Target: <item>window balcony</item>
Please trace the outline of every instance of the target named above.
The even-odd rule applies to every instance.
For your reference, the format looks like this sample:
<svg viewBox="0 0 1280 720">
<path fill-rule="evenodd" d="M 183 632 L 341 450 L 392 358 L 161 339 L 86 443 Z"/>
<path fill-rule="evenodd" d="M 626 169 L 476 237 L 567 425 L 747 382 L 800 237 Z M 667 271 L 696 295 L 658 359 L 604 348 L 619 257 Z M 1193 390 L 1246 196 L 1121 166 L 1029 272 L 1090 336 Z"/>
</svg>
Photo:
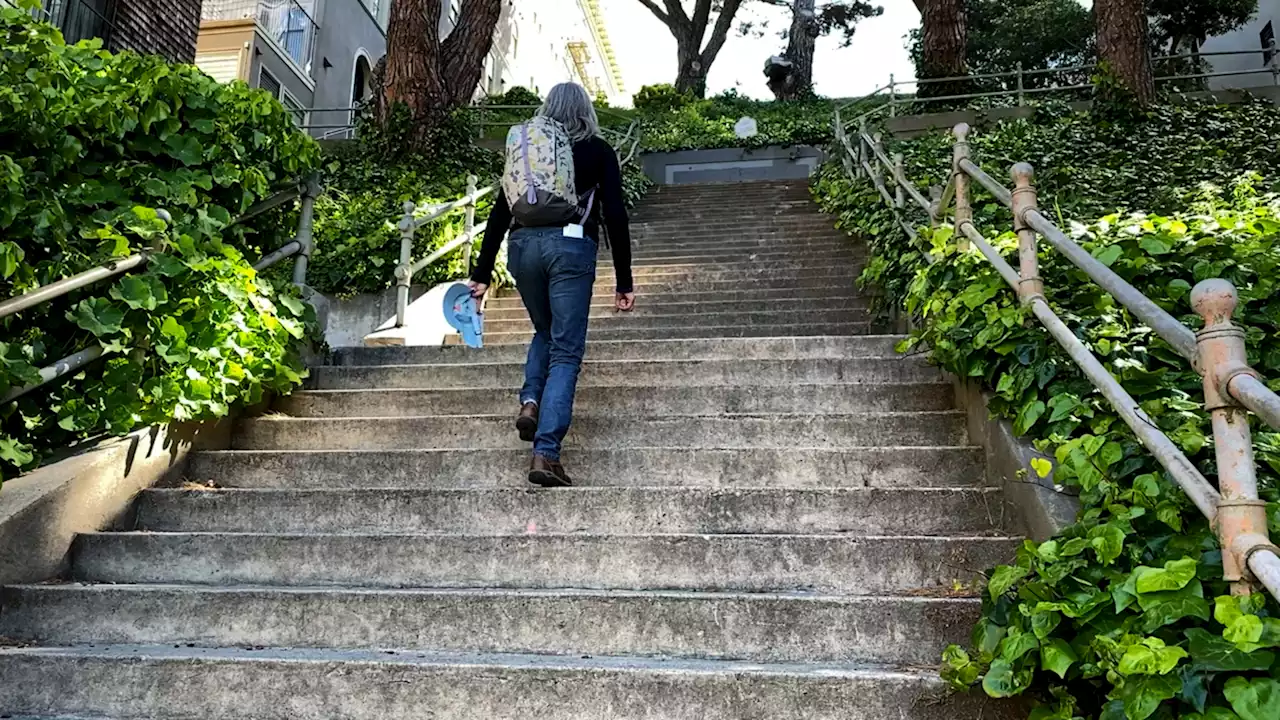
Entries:
<svg viewBox="0 0 1280 720">
<path fill-rule="evenodd" d="M 202 21 L 254 19 L 262 34 L 274 41 L 306 74 L 310 74 L 318 27 L 314 19 L 315 0 L 205 0 L 202 9 Z"/>
</svg>

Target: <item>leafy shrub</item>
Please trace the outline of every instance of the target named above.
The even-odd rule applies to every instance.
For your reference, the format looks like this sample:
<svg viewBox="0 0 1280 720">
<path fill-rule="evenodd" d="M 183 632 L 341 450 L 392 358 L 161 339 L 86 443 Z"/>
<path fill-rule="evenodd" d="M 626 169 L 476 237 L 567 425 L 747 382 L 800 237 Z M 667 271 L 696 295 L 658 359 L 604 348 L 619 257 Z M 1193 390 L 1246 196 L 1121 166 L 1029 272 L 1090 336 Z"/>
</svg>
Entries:
<svg viewBox="0 0 1280 720">
<path fill-rule="evenodd" d="M 673 111 L 695 102 L 696 98 L 690 92 L 682 92 L 670 84 L 656 84 L 642 87 L 633 97 L 633 106 L 638 111 L 646 113 L 657 113 Z"/>
<path fill-rule="evenodd" d="M 643 130 L 642 145 L 644 150 L 653 152 L 740 147 L 756 148 L 777 145 L 785 146 L 828 143 L 833 138 L 831 101 L 811 100 L 791 102 L 764 102 L 749 100 L 732 92 L 724 95 L 680 105 L 668 110 L 656 109 L 639 112 Z M 750 116 L 757 121 L 758 134 L 750 138 L 738 138 L 733 127 L 744 116 Z"/>
<path fill-rule="evenodd" d="M 1280 605 L 1261 593 L 1247 600 L 1231 599 L 1222 577 L 1221 551 L 1206 521 L 1056 344 L 1019 304 L 1011 290 L 979 253 L 959 253 L 950 228 L 922 229 L 922 245 L 913 247 L 889 225 L 893 217 L 866 182 L 845 180 L 837 167 L 827 167 L 815 184 L 815 194 L 845 229 L 867 236 L 875 257 L 863 281 L 884 285 L 886 295 L 918 317 L 921 326 L 906 344 L 928 346 L 932 360 L 954 374 L 980 381 L 992 395 L 991 410 L 1060 461 L 1052 480 L 1079 494 L 1083 509 L 1076 523 L 1046 543 L 1025 542 L 1014 564 L 992 571 L 970 651 L 952 646 L 945 654 L 944 676 L 957 687 L 980 685 L 993 698 L 1030 694 L 1042 703 L 1030 716 L 1035 720 L 1186 718 L 1249 720 L 1278 717 L 1280 697 Z M 1189 288 L 1202 279 L 1224 276 L 1240 289 L 1237 322 L 1248 329 L 1249 362 L 1280 387 L 1280 198 L 1257 189 L 1262 180 L 1256 175 L 1232 183 L 1231 175 L 1265 162 L 1257 136 L 1276 126 L 1278 110 L 1251 105 L 1233 108 L 1163 108 L 1128 124 L 1095 124 L 1088 116 L 1047 113 L 1032 122 L 1007 125 L 975 138 L 976 158 L 992 175 L 1003 176 L 1011 161 L 1031 159 L 1039 168 L 1042 206 L 1059 215 L 1083 247 L 1193 329 L 1201 323 L 1189 310 Z M 1202 408 L 1201 380 L 1182 358 L 1057 253 L 1044 251 L 1041 269 L 1052 306 L 1137 400 L 1144 411 L 1210 478 L 1216 472 L 1208 419 Z M 1279 533 L 1280 435 L 1255 427 L 1254 443 L 1273 532 Z M 894 147 L 908 155 L 909 176 L 930 185 L 944 179 L 949 151 L 941 139 L 927 138 Z M 1008 210 L 978 197 L 975 222 L 1005 255 L 1017 256 Z M 1146 205 L 1154 212 L 1115 211 Z"/>
<path fill-rule="evenodd" d="M 313 314 L 291 288 L 277 288 L 254 272 L 250 261 L 288 240 L 282 213 L 271 213 L 233 227 L 232 217 L 314 167 L 319 154 L 315 143 L 294 128 L 288 113 L 271 96 L 239 84 L 221 85 L 191 66 L 171 65 L 156 57 L 101 52 L 98 40 L 68 47 L 53 27 L 32 21 L 28 10 L 3 7 L 0 14 L 0 135 L 6 138 L 0 158 L 0 295 L 17 295 L 156 244 L 162 247 L 144 268 L 0 321 L 0 393 L 38 380 L 36 369 L 87 346 L 100 345 L 108 356 L 73 379 L 0 406 L 0 473 L 34 465 L 45 452 L 100 433 L 122 434 L 147 424 L 224 416 L 235 402 L 255 402 L 267 391 L 286 391 L 306 373 L 297 352 Z M 171 228 L 157 217 L 157 207 L 173 215 Z"/>
<path fill-rule="evenodd" d="M 538 94 L 522 86 L 516 86 L 501 94 L 487 96 L 483 101 L 483 105 L 504 106 L 516 106 L 541 105 L 542 99 Z"/>
</svg>

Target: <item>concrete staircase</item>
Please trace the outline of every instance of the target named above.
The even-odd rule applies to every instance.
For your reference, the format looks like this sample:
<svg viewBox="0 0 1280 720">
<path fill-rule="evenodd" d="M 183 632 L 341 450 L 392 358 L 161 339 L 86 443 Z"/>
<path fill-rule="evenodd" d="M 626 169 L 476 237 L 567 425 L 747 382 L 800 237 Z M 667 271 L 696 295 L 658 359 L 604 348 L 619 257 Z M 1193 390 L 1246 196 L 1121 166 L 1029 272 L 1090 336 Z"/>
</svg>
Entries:
<svg viewBox="0 0 1280 720">
<path fill-rule="evenodd" d="M 947 697 L 934 669 L 946 642 L 963 642 L 979 609 L 971 584 L 986 567 L 1012 556 L 1016 541 L 1001 530 L 1001 498 L 984 485 L 981 451 L 970 446 L 949 385 L 918 358 L 897 357 L 853 283 L 862 254 L 810 205 L 802 183 L 664 187 L 636 212 L 638 308 L 633 316 L 613 315 L 611 271 L 602 267 L 575 423 L 564 458 L 580 487 L 540 491 L 522 483 L 528 452 L 511 426 L 528 325 L 516 297 L 490 303 L 486 350 L 403 348 L 347 349 L 315 371 L 311 389 L 280 401 L 275 414 L 241 422 L 233 450 L 196 456 L 187 486 L 146 491 L 128 527 L 78 538 L 67 581 L 4 589 L 0 614 L 0 715 L 165 720 L 509 720 L 989 720 L 1016 715 L 976 697 Z"/>
</svg>

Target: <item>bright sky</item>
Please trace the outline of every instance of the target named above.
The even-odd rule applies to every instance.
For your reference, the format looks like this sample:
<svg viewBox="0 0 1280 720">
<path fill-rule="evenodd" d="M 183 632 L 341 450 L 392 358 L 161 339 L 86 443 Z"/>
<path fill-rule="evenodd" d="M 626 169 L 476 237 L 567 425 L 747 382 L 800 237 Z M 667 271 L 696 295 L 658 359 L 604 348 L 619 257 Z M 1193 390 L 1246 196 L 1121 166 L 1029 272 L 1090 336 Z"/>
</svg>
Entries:
<svg viewBox="0 0 1280 720">
<path fill-rule="evenodd" d="M 914 79 L 914 69 L 905 46 L 907 33 L 919 25 L 920 17 L 912 0 L 878 0 L 885 10 L 881 17 L 860 21 L 852 46 L 841 49 L 839 37 L 819 38 L 815 60 L 814 81 L 818 94 L 831 97 L 851 97 L 866 94 L 888 83 L 891 72 L 899 81 Z M 637 0 L 600 0 L 607 27 L 629 94 L 633 94 L 644 85 L 673 82 L 676 74 L 675 42 L 668 29 Z M 774 9 L 768 15 L 772 20 L 770 30 L 764 38 L 741 37 L 733 30 L 710 70 L 708 91 L 713 94 L 735 87 L 743 94 L 764 100 L 773 98 L 765 84 L 763 69 L 766 58 L 785 50 L 785 42 L 774 33 L 788 22 L 785 11 Z M 750 8 L 758 3 L 745 0 L 739 19 L 763 16 Z"/>
</svg>

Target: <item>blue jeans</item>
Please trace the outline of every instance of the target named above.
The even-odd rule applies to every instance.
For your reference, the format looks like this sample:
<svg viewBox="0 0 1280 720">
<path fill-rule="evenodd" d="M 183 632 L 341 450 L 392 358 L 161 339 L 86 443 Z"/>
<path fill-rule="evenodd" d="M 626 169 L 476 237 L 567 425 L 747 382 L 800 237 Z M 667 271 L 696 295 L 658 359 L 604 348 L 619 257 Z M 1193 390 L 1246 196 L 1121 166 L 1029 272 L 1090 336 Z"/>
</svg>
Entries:
<svg viewBox="0 0 1280 720">
<path fill-rule="evenodd" d="M 597 246 L 591 238 L 567 238 L 561 228 L 521 228 L 512 232 L 508 241 L 508 265 L 516 280 L 517 288 L 535 329 L 525 365 L 525 382 L 519 396 L 522 403 L 534 402 L 539 405 L 538 428 L 534 443 L 534 454 L 559 462 L 562 442 L 570 427 L 576 386 L 585 350 L 590 305 L 596 273 Z"/>
</svg>

